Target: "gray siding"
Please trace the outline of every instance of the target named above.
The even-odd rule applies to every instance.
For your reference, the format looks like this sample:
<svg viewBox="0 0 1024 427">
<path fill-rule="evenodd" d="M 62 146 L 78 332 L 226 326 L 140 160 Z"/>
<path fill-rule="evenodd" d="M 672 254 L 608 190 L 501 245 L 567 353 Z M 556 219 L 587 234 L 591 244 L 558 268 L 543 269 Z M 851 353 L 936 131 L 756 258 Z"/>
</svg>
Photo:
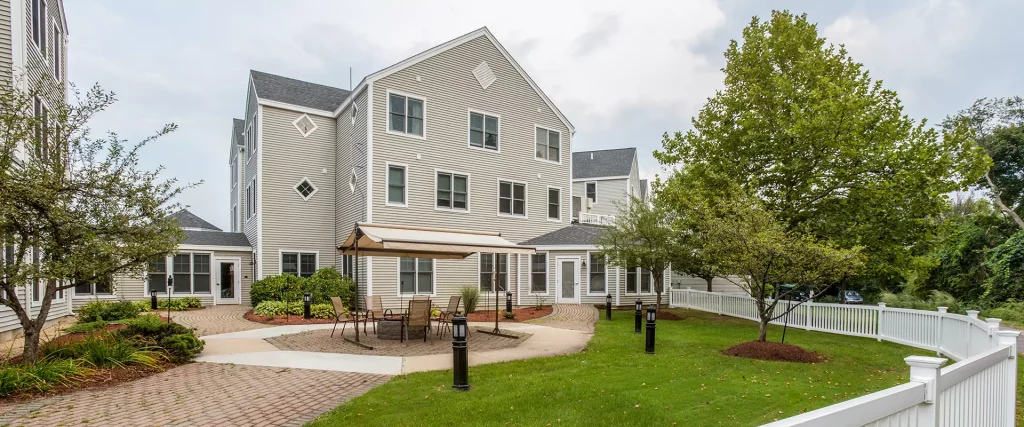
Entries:
<svg viewBox="0 0 1024 427">
<path fill-rule="evenodd" d="M 53 29 L 53 25 L 62 21 L 59 2 L 47 2 L 47 50 L 44 56 L 33 40 L 33 30 L 31 0 L 23 0 L 25 4 L 25 68 L 27 84 L 31 87 L 41 82 L 44 89 L 43 99 L 51 106 L 63 101 L 66 95 L 65 84 L 67 57 L 66 42 L 65 44 L 66 29 L 62 30 L 60 38 L 55 40 Z M 61 67 L 59 71 L 59 82 L 54 79 L 55 75 L 52 65 L 53 49 L 59 49 L 61 54 Z"/>
<path fill-rule="evenodd" d="M 244 189 L 241 182 L 244 164 L 239 163 L 236 168 L 232 168 L 232 164 L 240 161 L 241 157 L 236 149 L 232 149 L 228 167 L 229 179 L 230 195 L 228 203 L 228 207 L 229 216 L 232 212 L 232 208 L 237 205 L 237 209 L 241 209 L 242 205 L 239 198 L 243 195 Z M 229 220 L 229 231 L 234 232 L 241 232 L 232 226 L 242 225 L 245 218 L 238 215 L 240 211 L 235 210 L 236 217 Z M 233 176 L 231 172 L 233 170 L 236 172 Z"/>
<path fill-rule="evenodd" d="M 252 253 L 247 251 L 225 251 L 197 250 L 182 250 L 182 252 L 197 253 L 207 253 L 211 255 L 211 288 L 214 293 L 217 289 L 217 279 L 214 264 L 217 258 L 238 258 L 242 274 L 241 283 L 240 303 L 244 305 L 249 304 L 249 293 L 253 279 Z M 133 301 L 149 300 L 149 296 L 145 277 L 123 276 L 116 279 L 115 284 L 115 295 L 98 298 L 102 300 L 112 300 L 123 299 Z M 205 306 L 214 305 L 214 299 L 213 294 L 184 294 L 174 293 L 171 298 L 178 298 L 186 296 L 194 296 L 199 298 Z M 89 302 L 98 299 L 92 296 L 73 297 L 73 303 L 75 310 Z M 162 294 L 162 298 L 166 298 L 166 294 Z"/>
<path fill-rule="evenodd" d="M 367 149 L 367 116 L 368 112 L 367 103 L 369 92 L 364 90 L 354 100 L 338 117 L 336 123 L 337 132 L 336 149 L 335 187 L 337 191 L 335 199 L 335 247 L 340 246 L 351 232 L 356 222 L 366 221 Z M 363 296 L 367 295 L 366 260 L 362 259 L 359 266 L 360 276 L 358 280 L 359 294 Z M 341 271 L 342 256 L 335 254 L 335 264 Z M 353 170 L 356 176 L 356 182 L 353 190 L 350 181 Z M 353 107 L 357 113 L 353 124 L 352 115 Z"/>
<path fill-rule="evenodd" d="M 589 213 L 603 215 L 618 215 L 621 209 L 625 209 L 628 196 L 627 179 L 611 179 L 610 180 L 580 181 L 573 182 L 573 194 L 580 197 L 582 200 L 586 199 L 586 182 L 596 182 L 596 194 L 597 200 L 593 205 Z M 587 213 L 587 209 L 581 209 L 582 212 Z"/>
<path fill-rule="evenodd" d="M 435 260 L 435 284 L 433 298 L 440 306 L 446 304 L 450 296 L 459 295 L 459 291 L 463 286 L 478 287 L 480 282 L 479 255 L 473 255 L 465 259 L 459 260 Z M 410 295 L 398 296 L 398 258 L 373 257 L 373 295 L 382 297 L 383 305 L 388 308 L 396 308 L 408 303 L 412 297 Z M 508 282 L 510 287 L 514 289 L 519 281 L 520 271 L 526 272 L 526 266 L 520 270 L 516 255 L 509 255 Z M 494 307 L 494 293 L 481 293 L 481 298 L 477 308 Z M 499 295 L 499 305 L 503 306 L 505 302 L 504 295 Z M 534 302 L 526 300 L 523 293 L 523 304 L 528 305 Z M 522 263 L 529 264 L 529 258 L 524 255 Z M 527 287 L 525 275 L 523 279 L 522 290 Z"/>
<path fill-rule="evenodd" d="M 7 84 L 10 80 L 12 76 L 13 64 L 12 24 L 12 15 L 11 0 L 0 0 L 0 84 Z"/>
<path fill-rule="evenodd" d="M 303 113 L 270 107 L 262 107 L 263 157 L 259 197 L 261 202 L 262 248 L 263 276 L 280 274 L 280 250 L 293 250 L 319 253 L 319 268 L 336 265 L 335 197 L 336 175 L 335 167 L 336 119 L 309 115 L 318 128 L 305 138 L 293 124 Z M 304 200 L 294 188 L 305 177 L 318 191 L 308 200 Z"/>
<path fill-rule="evenodd" d="M 255 214 L 251 217 L 247 217 L 248 207 L 248 201 L 246 195 L 246 189 L 258 173 L 258 155 L 261 149 L 260 142 L 257 137 L 257 147 L 250 153 L 247 145 L 240 157 L 244 177 L 239 187 L 239 208 L 242 228 L 252 246 L 254 252 L 258 251 L 259 246 L 258 225 L 259 217 Z M 247 93 L 247 102 L 244 119 L 246 123 L 243 129 L 248 130 L 251 124 L 254 132 L 259 137 L 261 130 L 259 126 L 258 114 L 259 110 L 255 90 L 250 81 Z M 259 187 L 261 183 L 257 182 L 257 197 L 263 197 Z M 261 205 L 257 200 L 257 208 Z M 261 267 L 257 264 L 257 269 Z"/>
</svg>

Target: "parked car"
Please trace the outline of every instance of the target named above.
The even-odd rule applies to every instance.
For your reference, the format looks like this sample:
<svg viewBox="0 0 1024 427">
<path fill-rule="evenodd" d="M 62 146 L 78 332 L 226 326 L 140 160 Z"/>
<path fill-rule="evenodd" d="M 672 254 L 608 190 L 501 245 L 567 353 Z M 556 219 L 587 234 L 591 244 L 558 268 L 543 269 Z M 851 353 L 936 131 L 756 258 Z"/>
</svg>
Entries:
<svg viewBox="0 0 1024 427">
<path fill-rule="evenodd" d="M 806 301 L 810 299 L 810 293 L 805 289 L 793 284 L 784 284 L 779 286 L 776 294 L 778 299 L 797 301 Z"/>
<path fill-rule="evenodd" d="M 862 296 L 857 291 L 853 290 L 844 290 L 839 292 L 839 302 L 843 304 L 863 304 L 864 300 Z"/>
</svg>

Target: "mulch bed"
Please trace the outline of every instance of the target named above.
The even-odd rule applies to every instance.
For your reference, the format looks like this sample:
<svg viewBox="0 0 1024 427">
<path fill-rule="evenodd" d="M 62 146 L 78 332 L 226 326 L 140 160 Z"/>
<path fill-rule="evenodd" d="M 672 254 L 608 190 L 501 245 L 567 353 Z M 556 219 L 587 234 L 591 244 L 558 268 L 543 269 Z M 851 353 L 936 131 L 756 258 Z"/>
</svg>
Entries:
<svg viewBox="0 0 1024 427">
<path fill-rule="evenodd" d="M 755 342 L 742 343 L 734 346 L 722 351 L 722 353 L 728 355 L 762 360 L 807 363 L 822 363 L 827 361 L 824 357 L 815 352 L 808 351 L 800 347 L 794 345 L 771 342 Z"/>
<path fill-rule="evenodd" d="M 539 308 L 534 307 L 513 309 L 513 313 L 517 316 L 513 319 L 505 319 L 503 308 L 499 314 L 499 322 L 521 322 L 546 316 L 551 314 L 553 310 L 553 306 L 543 306 Z M 473 322 L 493 322 L 495 315 L 494 310 L 480 310 L 466 315 L 468 321 Z"/>
<path fill-rule="evenodd" d="M 304 319 L 302 315 L 278 316 L 265 316 L 255 315 L 251 309 L 245 313 L 243 317 L 247 320 L 258 323 L 273 325 L 294 325 L 317 324 L 327 324 L 334 323 L 334 319 L 313 318 L 309 319 Z"/>
<path fill-rule="evenodd" d="M 45 397 L 55 396 L 83 390 L 97 390 L 120 385 L 158 373 L 177 366 L 169 362 L 163 362 L 159 366 L 151 368 L 136 366 L 128 366 L 117 368 L 92 368 L 92 372 L 86 377 L 71 384 L 63 384 L 57 385 L 44 392 L 14 394 L 9 396 L 0 397 L 0 404 L 15 403 Z"/>
</svg>

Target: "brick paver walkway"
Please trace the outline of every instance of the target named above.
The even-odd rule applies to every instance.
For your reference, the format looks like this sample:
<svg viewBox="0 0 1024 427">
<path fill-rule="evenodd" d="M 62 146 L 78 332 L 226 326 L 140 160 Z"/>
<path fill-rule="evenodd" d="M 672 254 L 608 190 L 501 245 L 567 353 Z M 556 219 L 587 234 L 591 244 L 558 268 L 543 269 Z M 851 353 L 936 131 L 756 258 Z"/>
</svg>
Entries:
<svg viewBox="0 0 1024 427">
<path fill-rule="evenodd" d="M 594 323 L 598 320 L 599 314 L 598 310 L 592 305 L 588 304 L 556 304 L 551 315 L 525 322 L 532 323 L 551 327 L 589 332 L 592 333 L 594 329 Z"/>
<path fill-rule="evenodd" d="M 0 407 L 0 425 L 22 426 L 58 426 L 81 425 L 112 426 L 154 426 L 177 425 L 202 426 L 261 426 L 300 425 L 388 380 L 389 376 L 383 375 L 206 363 L 192 363 L 142 379 L 107 389 L 79 392 Z"/>
<path fill-rule="evenodd" d="M 332 338 L 330 329 L 311 331 L 265 339 L 272 344 L 282 350 L 359 354 L 385 356 L 416 356 L 438 354 L 452 354 L 452 341 L 451 334 L 447 333 L 444 338 L 438 338 L 435 333 L 431 334 L 425 343 L 421 338 L 402 342 L 395 340 L 380 340 L 371 332 L 367 335 L 361 334 L 361 342 L 375 348 L 368 350 L 342 340 L 340 328 Z M 507 334 L 519 336 L 519 339 L 505 338 L 483 333 L 477 333 L 476 328 L 472 328 L 472 351 L 482 351 L 500 349 L 518 346 L 531 335 L 523 332 L 503 330 Z M 354 339 L 354 332 L 349 327 L 345 332 L 345 336 Z"/>
<path fill-rule="evenodd" d="M 200 336 L 210 335 L 270 327 L 273 326 L 247 321 L 243 316 L 251 307 L 240 305 L 219 305 L 209 307 L 199 310 L 171 312 L 172 319 L 176 322 L 192 328 L 196 328 Z"/>
</svg>

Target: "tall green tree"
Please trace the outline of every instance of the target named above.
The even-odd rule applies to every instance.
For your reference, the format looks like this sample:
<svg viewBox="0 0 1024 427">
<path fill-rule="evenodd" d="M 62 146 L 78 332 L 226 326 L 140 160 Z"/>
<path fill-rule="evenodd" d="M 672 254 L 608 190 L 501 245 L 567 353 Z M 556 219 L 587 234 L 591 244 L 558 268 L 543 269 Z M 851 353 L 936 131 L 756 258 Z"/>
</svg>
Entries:
<svg viewBox="0 0 1024 427">
<path fill-rule="evenodd" d="M 176 128 L 170 124 L 140 142 L 131 145 L 113 133 L 97 138 L 91 136 L 87 124 L 94 115 L 103 111 L 115 101 L 114 95 L 95 87 L 83 94 L 73 92 L 79 103 L 50 102 L 46 116 L 33 114 L 36 97 L 54 99 L 41 87 L 0 91 L 0 235 L 3 239 L 4 253 L 0 281 L 0 303 L 12 309 L 24 331 L 24 358 L 30 362 L 37 358 L 40 333 L 57 293 L 74 287 L 111 282 L 115 276 L 141 275 L 149 259 L 173 253 L 184 234 L 169 214 L 180 207 L 171 200 L 183 190 L 174 179 L 161 179 L 161 169 L 147 171 L 139 166 L 139 149 Z"/>
<path fill-rule="evenodd" d="M 631 197 L 631 201 L 627 206 L 623 206 L 612 225 L 601 234 L 596 244 L 600 249 L 601 254 L 607 257 L 611 265 L 627 268 L 638 267 L 651 272 L 657 297 L 657 305 L 661 307 L 664 284 L 664 273 L 676 255 L 676 234 L 672 227 L 671 212 L 658 203 L 647 203 L 635 197 Z"/>
<path fill-rule="evenodd" d="M 967 127 L 957 126 L 941 132 L 905 115 L 896 93 L 871 78 L 867 70 L 851 58 L 844 47 L 827 44 L 806 16 L 776 11 L 767 22 L 755 17 L 742 32 L 742 41 L 731 41 L 725 53 L 724 87 L 709 99 L 692 124 L 692 130 L 664 135 L 663 148 L 654 155 L 664 166 L 675 167 L 681 164 L 703 170 L 704 187 L 717 187 L 723 177 L 736 181 L 746 193 L 756 196 L 767 210 L 790 230 L 799 230 L 846 248 L 864 246 L 869 257 L 867 274 L 880 280 L 898 279 L 933 224 L 928 219 L 947 208 L 947 194 L 977 180 L 988 166 L 983 151 L 972 142 Z"/>
<path fill-rule="evenodd" d="M 710 255 L 707 247 L 709 243 L 709 222 L 714 219 L 732 214 L 733 201 L 729 199 L 729 191 L 704 188 L 693 170 L 685 167 L 672 173 L 666 182 L 662 183 L 658 178 L 651 187 L 658 196 L 654 201 L 663 210 L 670 213 L 671 226 L 675 234 L 675 248 L 671 265 L 673 271 L 705 280 L 707 292 L 712 292 L 714 279 L 724 275 L 722 267 L 716 258 Z"/>
</svg>

